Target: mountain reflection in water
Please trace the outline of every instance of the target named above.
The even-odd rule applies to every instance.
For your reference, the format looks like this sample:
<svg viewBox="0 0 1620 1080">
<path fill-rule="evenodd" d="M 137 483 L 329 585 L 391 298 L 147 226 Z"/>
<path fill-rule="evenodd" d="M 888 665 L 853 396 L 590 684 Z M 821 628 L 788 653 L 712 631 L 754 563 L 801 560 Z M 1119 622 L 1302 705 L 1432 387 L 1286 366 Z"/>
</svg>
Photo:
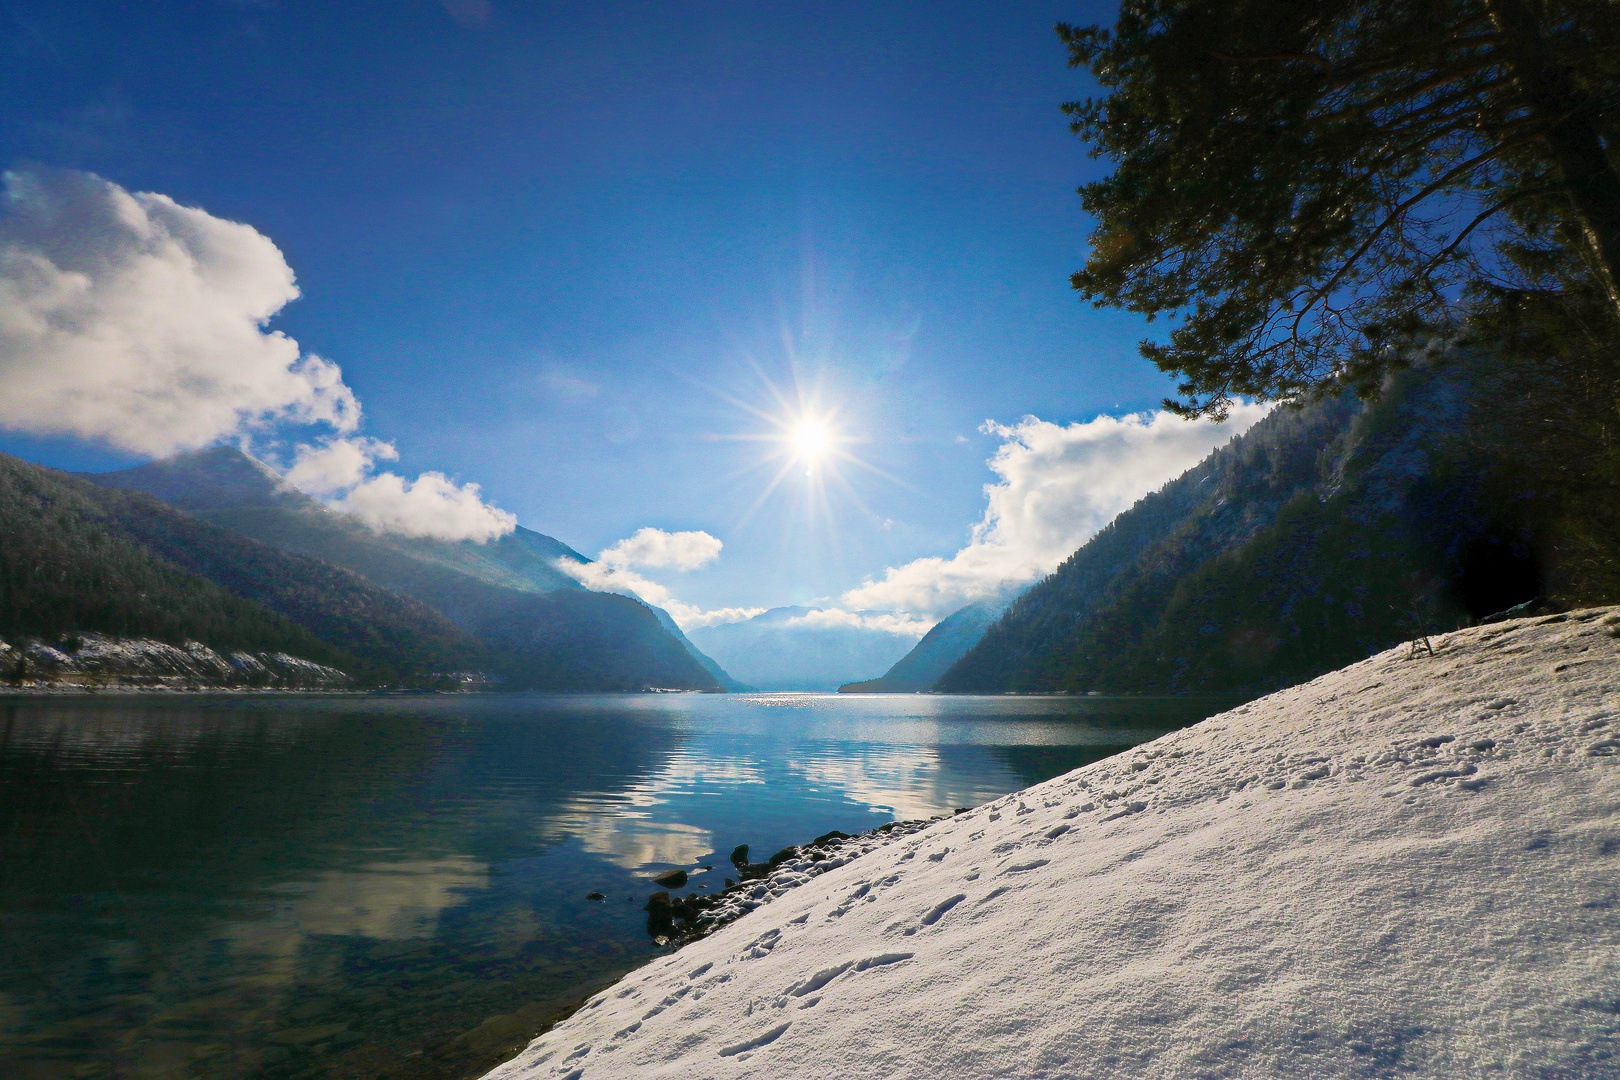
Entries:
<svg viewBox="0 0 1620 1080">
<path fill-rule="evenodd" d="M 1231 706 L 1237 699 L 865 697 L 787 694 L 569 697 L 0 699 L 0 996 L 0 1074 L 16 1078 L 462 1077 L 503 1059 L 549 1017 L 655 953 L 640 908 L 658 871 L 715 864 L 690 887 L 718 889 L 736 843 L 767 853 L 834 828 L 851 832 L 983 802 Z"/>
</svg>

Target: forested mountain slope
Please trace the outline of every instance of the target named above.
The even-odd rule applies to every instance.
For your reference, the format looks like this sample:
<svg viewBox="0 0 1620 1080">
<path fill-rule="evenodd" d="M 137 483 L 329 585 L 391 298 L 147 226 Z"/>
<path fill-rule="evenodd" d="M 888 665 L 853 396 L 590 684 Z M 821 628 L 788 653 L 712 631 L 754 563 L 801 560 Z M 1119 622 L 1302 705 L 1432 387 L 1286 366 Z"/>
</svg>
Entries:
<svg viewBox="0 0 1620 1080">
<path fill-rule="evenodd" d="M 1119 517 L 1025 595 L 936 684 L 939 690 L 961 692 L 1269 689 L 1305 680 L 1422 633 L 1448 629 L 1538 595 L 1546 552 L 1536 524 L 1540 492 L 1507 469 L 1488 446 L 1493 434 L 1470 420 L 1482 391 L 1473 364 L 1407 371 L 1373 405 L 1342 397 L 1299 409 L 1282 409 Z"/>
<path fill-rule="evenodd" d="M 147 492 L 188 513 L 271 544 L 346 566 L 381 584 L 414 594 L 426 590 L 442 597 L 453 597 L 458 580 L 465 578 L 529 592 L 583 589 L 577 581 L 556 569 L 555 560 L 565 557 L 585 563 L 585 557 L 554 538 L 522 528 L 488 543 L 417 538 L 374 532 L 352 516 L 331 512 L 309 496 L 284 484 L 277 474 L 234 447 L 225 446 L 184 453 L 116 473 L 84 474 L 83 478 L 106 487 Z"/>
<path fill-rule="evenodd" d="M 672 617 L 664 609 L 649 605 L 650 609 L 666 632 L 671 635 L 714 680 L 720 688 L 728 692 L 754 691 L 755 687 L 737 680 L 718 663 L 692 643 Z"/>
<path fill-rule="evenodd" d="M 224 528 L 286 552 L 336 566 L 429 607 L 476 641 L 487 656 L 486 665 L 514 689 L 577 690 L 634 690 L 651 686 L 716 690 L 721 684 L 684 643 L 667 632 L 657 614 L 636 599 L 588 591 L 554 567 L 557 558 L 588 561 L 559 541 L 525 529 L 486 544 L 379 535 L 349 515 L 334 512 L 284 484 L 277 475 L 235 448 L 221 447 L 179 455 L 125 471 L 84 477 L 110 488 L 148 492 L 185 510 L 192 520 Z"/>
<path fill-rule="evenodd" d="M 0 635 L 68 641 L 84 631 L 177 643 L 194 640 L 214 648 L 279 651 L 342 669 L 367 682 L 425 679 L 432 674 L 482 666 L 486 658 L 482 645 L 424 606 L 335 567 L 279 551 L 183 514 L 149 496 L 106 490 L 60 472 L 0 454 Z"/>
</svg>

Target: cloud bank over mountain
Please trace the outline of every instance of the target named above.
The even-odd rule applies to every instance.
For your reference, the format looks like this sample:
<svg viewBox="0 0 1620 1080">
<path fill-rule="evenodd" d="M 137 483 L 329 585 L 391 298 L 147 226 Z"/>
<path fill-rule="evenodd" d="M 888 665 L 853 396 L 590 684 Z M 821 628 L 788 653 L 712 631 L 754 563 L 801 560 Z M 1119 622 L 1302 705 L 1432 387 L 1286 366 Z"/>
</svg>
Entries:
<svg viewBox="0 0 1620 1080">
<path fill-rule="evenodd" d="M 727 608 L 707 610 L 677 599 L 669 588 L 638 573 L 637 569 L 672 568 L 681 571 L 698 569 L 717 560 L 724 545 L 719 539 L 703 531 L 668 532 L 645 526 L 629 538 L 619 541 L 600 552 L 596 562 L 582 563 L 562 558 L 555 563 L 558 569 L 595 591 L 627 594 L 664 609 L 683 630 L 744 620 L 764 612 L 765 608 Z"/>
<path fill-rule="evenodd" d="M 298 293 L 293 271 L 274 242 L 250 226 L 225 220 L 156 193 L 132 193 L 91 173 L 30 167 L 4 174 L 6 215 L 0 219 L 0 426 L 31 434 L 72 436 L 155 457 L 226 440 L 269 439 L 280 425 L 318 425 L 331 431 L 314 446 L 300 447 L 288 481 L 358 516 L 375 530 L 452 539 L 486 540 L 515 528 L 513 516 L 483 503 L 477 485 L 459 485 L 437 472 L 412 481 L 392 473 L 372 474 L 376 461 L 398 457 L 391 444 L 352 436 L 360 424 L 361 406 L 337 364 L 302 349 L 293 338 L 265 326 Z"/>
<path fill-rule="evenodd" d="M 333 508 L 353 515 L 377 532 L 444 539 L 484 542 L 512 532 L 518 523 L 515 515 L 483 502 L 478 483 L 458 484 L 437 471 L 427 471 L 412 481 L 391 472 L 373 473 L 378 460 L 396 460 L 399 454 L 392 443 L 374 439 L 347 437 L 330 439 L 316 446 L 300 446 L 285 479 L 296 488 L 326 500 Z"/>
<path fill-rule="evenodd" d="M 983 519 L 973 526 L 970 543 L 949 558 L 928 557 L 886 569 L 883 575 L 843 594 L 845 608 L 902 610 L 941 616 L 1010 586 L 1029 582 L 1047 573 L 1132 503 L 1197 463 L 1212 449 L 1246 430 L 1272 408 L 1267 404 L 1239 403 L 1225 423 L 1189 422 L 1167 413 L 1140 413 L 1117 417 L 1102 415 L 1083 423 L 1058 424 L 1028 416 L 1010 426 L 987 420 L 980 430 L 1005 440 L 987 463 L 1000 480 L 985 486 L 987 505 Z"/>
<path fill-rule="evenodd" d="M 644 527 L 628 539 L 622 540 L 601 552 L 598 560 L 612 567 L 626 569 L 633 567 L 656 568 L 671 567 L 681 571 L 698 569 L 717 560 L 724 545 L 720 540 L 703 531 L 666 532 L 655 528 Z"/>
<path fill-rule="evenodd" d="M 861 611 L 848 611 L 836 608 L 812 610 L 803 615 L 788 620 L 784 625 L 791 627 L 801 626 L 822 629 L 837 628 L 879 631 L 914 640 L 924 636 L 937 620 L 913 615 L 907 612 Z"/>
</svg>

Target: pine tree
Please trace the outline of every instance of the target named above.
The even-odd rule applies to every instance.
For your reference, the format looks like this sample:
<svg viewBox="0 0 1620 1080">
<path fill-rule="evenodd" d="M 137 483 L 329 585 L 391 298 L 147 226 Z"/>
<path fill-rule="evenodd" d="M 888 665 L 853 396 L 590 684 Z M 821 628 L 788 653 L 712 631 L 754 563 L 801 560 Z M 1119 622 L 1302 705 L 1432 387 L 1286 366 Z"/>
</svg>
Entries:
<svg viewBox="0 0 1620 1080">
<path fill-rule="evenodd" d="M 1589 351 L 1606 352 L 1620 325 L 1620 176 L 1610 155 L 1620 89 L 1620 4 L 1590 0 L 1125 0 L 1115 28 L 1058 26 L 1073 65 L 1090 69 L 1107 94 L 1065 106 L 1075 131 L 1116 167 L 1110 176 L 1080 189 L 1084 207 L 1096 220 L 1091 256 L 1071 282 L 1088 300 L 1172 320 L 1166 340 L 1142 343 L 1143 354 L 1179 379 L 1182 399 L 1165 404 L 1183 415 L 1223 416 L 1237 395 L 1294 401 L 1351 385 L 1366 393 L 1423 347 L 1438 348 L 1483 335 L 1494 345 L 1578 338 Z"/>
</svg>

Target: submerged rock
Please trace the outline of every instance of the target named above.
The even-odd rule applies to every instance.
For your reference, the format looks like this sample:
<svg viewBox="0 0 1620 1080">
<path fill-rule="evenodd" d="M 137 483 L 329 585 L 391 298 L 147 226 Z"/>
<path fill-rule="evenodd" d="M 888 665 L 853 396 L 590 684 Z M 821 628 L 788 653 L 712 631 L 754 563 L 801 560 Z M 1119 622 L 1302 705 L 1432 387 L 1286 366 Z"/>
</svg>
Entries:
<svg viewBox="0 0 1620 1080">
<path fill-rule="evenodd" d="M 673 915 L 670 895 L 666 890 L 652 893 L 644 909 L 648 914 L 648 934 L 653 937 L 668 936 L 674 932 Z"/>
<path fill-rule="evenodd" d="M 653 879 L 655 883 L 668 889 L 677 889 L 685 886 L 689 878 L 685 870 L 675 869 L 664 873 Z"/>
</svg>

